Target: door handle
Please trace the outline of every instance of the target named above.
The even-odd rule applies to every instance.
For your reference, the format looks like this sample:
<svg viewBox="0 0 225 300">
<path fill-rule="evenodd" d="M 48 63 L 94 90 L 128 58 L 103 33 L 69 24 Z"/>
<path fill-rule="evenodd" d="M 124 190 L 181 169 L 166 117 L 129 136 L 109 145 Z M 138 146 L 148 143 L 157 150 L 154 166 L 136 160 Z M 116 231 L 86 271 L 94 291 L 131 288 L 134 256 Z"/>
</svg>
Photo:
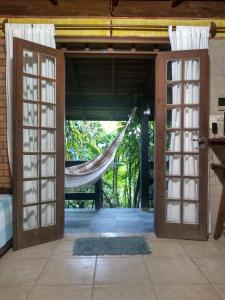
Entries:
<svg viewBox="0 0 225 300">
<path fill-rule="evenodd" d="M 199 137 L 201 138 L 193 138 L 192 141 L 194 142 L 198 142 L 198 144 L 204 144 L 206 140 L 205 139 L 204 137 Z"/>
</svg>

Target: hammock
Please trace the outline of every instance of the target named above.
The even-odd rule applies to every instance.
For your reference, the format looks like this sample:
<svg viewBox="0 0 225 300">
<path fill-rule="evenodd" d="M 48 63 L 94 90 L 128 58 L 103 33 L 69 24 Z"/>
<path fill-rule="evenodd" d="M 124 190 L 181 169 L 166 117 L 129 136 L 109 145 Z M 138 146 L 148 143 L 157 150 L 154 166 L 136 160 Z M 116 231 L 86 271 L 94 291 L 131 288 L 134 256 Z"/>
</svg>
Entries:
<svg viewBox="0 0 225 300">
<path fill-rule="evenodd" d="M 137 108 L 135 107 L 132 111 L 128 121 L 121 131 L 117 136 L 110 146 L 102 153 L 96 158 L 90 161 L 77 165 L 65 168 L 65 187 L 72 187 L 74 188 L 83 186 L 88 184 L 92 184 L 98 181 L 111 165 L 113 163 L 118 146 L 124 136 L 125 132 L 127 128 L 134 116 Z"/>
</svg>

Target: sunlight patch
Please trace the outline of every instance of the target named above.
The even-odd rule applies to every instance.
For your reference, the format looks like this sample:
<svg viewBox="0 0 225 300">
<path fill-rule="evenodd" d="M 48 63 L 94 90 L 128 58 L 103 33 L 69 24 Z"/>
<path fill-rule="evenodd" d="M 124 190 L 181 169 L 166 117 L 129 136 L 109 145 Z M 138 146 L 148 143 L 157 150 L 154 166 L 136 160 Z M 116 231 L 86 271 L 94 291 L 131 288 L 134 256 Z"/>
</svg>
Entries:
<svg viewBox="0 0 225 300">
<path fill-rule="evenodd" d="M 106 133 L 110 133 L 114 132 L 117 128 L 118 126 L 118 122 L 116 121 L 100 121 L 100 123 L 102 127 L 106 132 Z"/>
</svg>

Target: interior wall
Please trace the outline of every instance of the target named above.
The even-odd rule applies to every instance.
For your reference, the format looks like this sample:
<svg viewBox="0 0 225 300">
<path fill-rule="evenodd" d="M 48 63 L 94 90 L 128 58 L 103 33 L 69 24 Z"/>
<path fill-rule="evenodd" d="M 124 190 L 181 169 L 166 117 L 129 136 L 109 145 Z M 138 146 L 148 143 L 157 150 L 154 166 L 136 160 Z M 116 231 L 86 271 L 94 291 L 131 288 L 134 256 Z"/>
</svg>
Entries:
<svg viewBox="0 0 225 300">
<path fill-rule="evenodd" d="M 211 138 L 213 136 L 211 128 L 211 122 L 218 122 L 218 135 L 223 135 L 223 122 L 224 124 L 223 114 L 224 112 L 218 110 L 218 97 L 225 97 L 225 40 L 210 40 L 210 48 L 209 52 L 210 58 L 210 105 L 209 134 Z M 217 173 L 211 169 L 211 162 L 217 163 L 221 161 L 225 162 L 225 154 L 224 145 L 219 145 L 209 149 L 209 204 L 211 216 L 211 232 L 214 233 L 217 218 L 218 210 L 220 202 L 222 189 L 222 183 L 224 176 L 222 173 Z"/>
<path fill-rule="evenodd" d="M 0 39 L 0 187 L 4 187 L 9 188 L 11 187 L 11 177 L 8 158 L 7 147 L 7 142 L 6 121 L 6 100 L 5 79 L 5 41 L 4 39 Z"/>
<path fill-rule="evenodd" d="M 217 98 L 222 96 L 225 97 L 225 40 L 214 39 L 210 41 L 210 114 L 210 125 L 212 121 L 217 121 L 219 125 L 219 134 L 223 135 L 223 113 L 218 111 L 217 102 Z M 7 150 L 6 125 L 6 103 L 5 80 L 5 46 L 4 37 L 0 41 L 0 187 L 11 187 L 12 184 L 8 159 Z M 221 152 L 217 150 L 217 156 L 210 148 L 209 155 L 209 204 L 211 216 L 211 232 L 214 232 L 220 200 L 222 188 L 222 183 L 215 172 L 210 167 L 210 163 L 219 161 L 218 157 L 225 156 L 225 152 L 223 147 Z M 210 134 L 212 137 L 211 129 L 210 127 Z"/>
</svg>

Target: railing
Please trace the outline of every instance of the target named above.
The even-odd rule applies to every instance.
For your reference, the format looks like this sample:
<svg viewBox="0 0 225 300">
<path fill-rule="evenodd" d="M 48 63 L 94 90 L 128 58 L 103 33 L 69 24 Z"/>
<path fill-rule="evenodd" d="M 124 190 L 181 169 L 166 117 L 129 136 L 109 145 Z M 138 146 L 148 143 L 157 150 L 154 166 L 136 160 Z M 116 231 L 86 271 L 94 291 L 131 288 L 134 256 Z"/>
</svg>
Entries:
<svg viewBox="0 0 225 300">
<path fill-rule="evenodd" d="M 70 193 L 66 192 L 65 195 L 65 200 L 93 200 L 95 203 L 95 209 L 99 210 L 102 206 L 103 195 L 102 190 L 102 181 L 101 179 L 94 184 L 95 188 L 95 191 L 93 192 L 74 192 Z M 65 167 L 69 167 L 84 163 L 85 161 L 78 160 L 76 161 L 65 161 Z"/>
</svg>

